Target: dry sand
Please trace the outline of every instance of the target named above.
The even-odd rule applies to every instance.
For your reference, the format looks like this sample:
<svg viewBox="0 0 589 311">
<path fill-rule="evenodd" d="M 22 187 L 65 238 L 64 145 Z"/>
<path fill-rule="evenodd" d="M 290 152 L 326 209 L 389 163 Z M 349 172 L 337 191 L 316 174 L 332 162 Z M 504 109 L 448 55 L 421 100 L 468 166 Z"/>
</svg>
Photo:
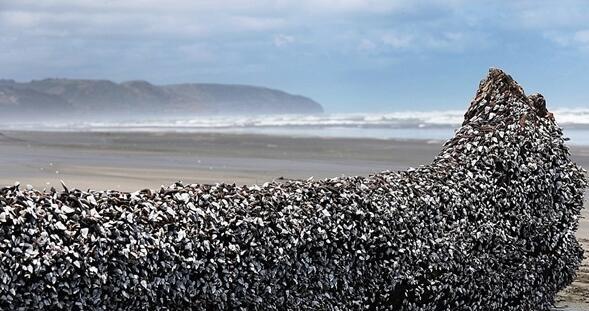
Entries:
<svg viewBox="0 0 589 311">
<path fill-rule="evenodd" d="M 155 188 L 178 181 L 189 183 L 209 183 L 222 182 L 244 184 L 261 183 L 282 177 L 292 179 L 322 178 L 346 175 L 366 175 L 384 170 L 400 170 L 429 163 L 441 148 L 442 141 L 311 138 L 300 138 L 254 135 L 163 133 L 33 132 L 3 131 L 0 135 L 0 185 L 12 185 L 17 180 L 23 185 L 29 184 L 39 189 L 54 187 L 58 188 L 62 179 L 69 187 L 133 191 L 145 188 Z M 569 305 L 565 310 L 589 310 L 589 262 L 586 258 L 574 283 L 559 295 L 560 306 Z M 588 210 L 584 209 L 577 236 L 585 248 L 589 251 L 589 231 Z M 589 169 L 589 147 L 572 147 L 571 151 L 576 162 Z"/>
</svg>

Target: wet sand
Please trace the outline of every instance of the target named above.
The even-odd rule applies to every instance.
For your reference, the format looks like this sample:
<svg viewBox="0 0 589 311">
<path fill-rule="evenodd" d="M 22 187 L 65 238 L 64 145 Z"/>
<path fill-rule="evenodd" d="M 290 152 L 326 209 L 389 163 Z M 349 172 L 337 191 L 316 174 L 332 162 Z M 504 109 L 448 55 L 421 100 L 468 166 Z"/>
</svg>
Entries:
<svg viewBox="0 0 589 311">
<path fill-rule="evenodd" d="M 366 175 L 389 169 L 400 170 L 429 163 L 441 148 L 442 141 L 312 138 L 302 138 L 256 135 L 183 133 L 29 132 L 5 131 L 0 133 L 0 185 L 11 185 L 18 181 L 24 186 L 29 184 L 39 189 L 54 187 L 59 188 L 62 179 L 69 187 L 133 191 L 145 188 L 155 188 L 178 181 L 189 183 L 210 183 L 221 182 L 243 184 L 263 183 L 278 178 L 296 179 L 323 178 L 345 175 Z M 589 262 L 586 258 L 574 284 L 559 295 L 559 306 L 569 305 L 564 310 L 589 310 Z M 577 235 L 585 249 L 589 251 L 589 213 L 585 208 Z M 589 169 L 589 147 L 573 147 L 571 152 L 575 161 L 584 167 Z"/>
<path fill-rule="evenodd" d="M 3 132 L 0 136 L 0 184 L 12 184 L 17 181 L 24 185 L 30 184 L 40 189 L 60 185 L 60 180 L 78 188 L 93 188 L 132 191 L 147 187 L 155 188 L 178 181 L 189 183 L 211 183 L 220 182 L 244 184 L 262 183 L 280 177 L 298 179 L 334 177 L 344 175 L 366 175 L 388 169 L 404 169 L 431 161 L 440 148 L 440 142 L 377 140 L 347 139 L 295 138 L 255 135 L 150 133 L 64 133 L 42 132 Z"/>
</svg>

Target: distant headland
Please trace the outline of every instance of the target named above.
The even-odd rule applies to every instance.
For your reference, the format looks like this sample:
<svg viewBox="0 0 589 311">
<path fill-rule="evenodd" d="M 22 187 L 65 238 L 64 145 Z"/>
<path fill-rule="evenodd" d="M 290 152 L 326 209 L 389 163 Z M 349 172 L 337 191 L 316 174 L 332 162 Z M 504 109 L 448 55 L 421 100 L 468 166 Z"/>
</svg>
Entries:
<svg viewBox="0 0 589 311">
<path fill-rule="evenodd" d="M 241 85 L 193 83 L 164 85 L 155 85 L 145 81 L 131 81 L 119 83 L 107 80 L 55 79 L 34 80 L 29 82 L 20 82 L 5 79 L 0 81 L 0 107 L 5 117 L 23 114 L 30 116 L 40 115 L 51 116 L 88 115 L 102 116 L 117 115 L 122 116 L 151 114 L 182 115 L 187 113 L 204 114 L 309 114 L 324 112 L 322 106 L 310 98 L 264 87 Z"/>
</svg>

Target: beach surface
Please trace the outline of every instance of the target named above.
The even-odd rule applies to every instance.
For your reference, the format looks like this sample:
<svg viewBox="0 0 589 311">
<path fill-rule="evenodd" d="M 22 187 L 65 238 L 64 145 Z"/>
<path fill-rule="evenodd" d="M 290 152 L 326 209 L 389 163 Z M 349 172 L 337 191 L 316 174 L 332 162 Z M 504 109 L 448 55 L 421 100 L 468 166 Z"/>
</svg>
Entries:
<svg viewBox="0 0 589 311">
<path fill-rule="evenodd" d="M 215 183 L 260 184 L 277 179 L 317 179 L 347 175 L 367 175 L 386 170 L 401 170 L 430 163 L 444 143 L 440 140 L 408 140 L 297 137 L 246 134 L 147 132 L 72 132 L 21 131 L 1 131 L 0 136 L 0 185 L 7 186 L 18 182 L 24 187 L 30 185 L 38 189 L 61 188 L 61 180 L 70 188 L 131 191 L 147 188 L 155 189 L 179 181 L 186 183 Z M 575 282 L 558 296 L 560 310 L 589 310 L 589 262 L 586 258 Z M 589 232 L 588 209 L 583 210 L 577 237 L 587 251 L 589 247 Z M 583 167 L 589 168 L 589 146 L 572 146 L 571 151 L 574 160 Z"/>
</svg>

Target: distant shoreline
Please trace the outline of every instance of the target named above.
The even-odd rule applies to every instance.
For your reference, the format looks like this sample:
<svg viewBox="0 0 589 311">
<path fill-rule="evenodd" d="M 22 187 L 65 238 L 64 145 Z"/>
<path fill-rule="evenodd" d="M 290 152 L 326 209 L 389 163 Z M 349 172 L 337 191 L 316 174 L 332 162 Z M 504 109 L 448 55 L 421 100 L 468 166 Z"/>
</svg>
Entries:
<svg viewBox="0 0 589 311">
<path fill-rule="evenodd" d="M 179 128 L 167 127 L 125 127 L 121 128 L 105 127 L 77 129 L 59 128 L 26 128 L 18 131 L 15 127 L 4 128 L 0 127 L 0 132 L 63 133 L 118 133 L 122 134 L 145 133 L 204 135 L 212 134 L 221 135 L 244 135 L 276 137 L 320 139 L 352 139 L 375 140 L 410 141 L 421 141 L 436 144 L 440 144 L 452 137 L 454 128 L 450 127 L 406 128 L 354 128 L 301 126 L 295 127 L 232 127 L 198 128 L 183 127 Z M 564 128 L 565 136 L 569 138 L 568 146 L 589 147 L 589 129 L 581 128 Z"/>
<path fill-rule="evenodd" d="M 449 110 L 447 111 L 413 111 L 382 113 L 320 114 L 224 115 L 213 115 L 201 116 L 188 113 L 182 117 L 169 117 L 153 115 L 148 118 L 93 120 L 82 118 L 73 118 L 61 121 L 18 122 L 10 123 L 4 122 L 0 123 L 0 131 L 8 131 L 111 132 L 123 133 L 142 132 L 205 134 L 209 133 L 226 134 L 266 135 L 283 137 L 334 138 L 389 139 L 415 139 L 442 142 L 452 137 L 455 129 L 459 127 L 464 117 L 462 113 Z M 565 136 L 570 138 L 569 145 L 589 146 L 589 110 L 573 110 L 555 111 L 557 119 L 563 128 Z"/>
</svg>

